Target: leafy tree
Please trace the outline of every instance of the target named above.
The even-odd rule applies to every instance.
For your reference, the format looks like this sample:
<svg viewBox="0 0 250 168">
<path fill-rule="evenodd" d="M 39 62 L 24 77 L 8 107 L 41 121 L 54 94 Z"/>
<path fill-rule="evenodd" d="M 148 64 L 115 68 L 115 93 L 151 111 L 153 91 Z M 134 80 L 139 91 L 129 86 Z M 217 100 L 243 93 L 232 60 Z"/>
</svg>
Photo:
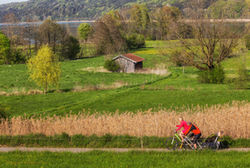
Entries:
<svg viewBox="0 0 250 168">
<path fill-rule="evenodd" d="M 77 58 L 77 54 L 78 54 L 80 50 L 80 46 L 79 42 L 76 38 L 72 36 L 68 36 L 64 43 L 63 42 L 62 49 L 62 56 L 66 59 L 71 59 L 69 60 L 75 59 Z"/>
<path fill-rule="evenodd" d="M 132 23 L 134 31 L 137 33 L 146 35 L 148 26 L 149 28 L 150 23 L 150 19 L 147 7 L 146 6 L 146 5 L 134 4 L 130 10 L 130 19 Z"/>
<path fill-rule="evenodd" d="M 81 39 L 83 39 L 85 42 L 87 40 L 92 31 L 91 25 L 87 23 L 83 23 L 79 25 L 78 29 L 78 33 Z"/>
<path fill-rule="evenodd" d="M 10 41 L 1 31 L 0 34 L 0 64 L 7 64 L 9 63 L 10 49 Z"/>
<path fill-rule="evenodd" d="M 163 40 L 170 38 L 173 33 L 171 35 L 171 29 L 170 25 L 174 22 L 175 22 L 181 17 L 181 13 L 179 9 L 174 7 L 165 6 L 161 8 L 157 8 L 154 12 L 153 16 L 155 27 L 157 33 L 158 39 Z"/>
<path fill-rule="evenodd" d="M 31 58 L 28 62 L 28 68 L 30 72 L 30 78 L 35 81 L 37 85 L 45 89 L 44 90 L 46 93 L 50 85 L 57 85 L 59 81 L 61 72 L 60 67 L 60 65 L 58 61 L 58 57 L 54 54 L 53 53 L 51 49 L 50 49 L 48 45 L 43 45 L 39 50 L 36 56 Z"/>
<path fill-rule="evenodd" d="M 208 8 L 209 15 L 213 18 L 238 18 L 243 15 L 244 15 L 245 12 L 248 11 L 249 7 L 247 4 L 247 1 L 243 0 L 219 0 L 214 3 Z"/>
</svg>

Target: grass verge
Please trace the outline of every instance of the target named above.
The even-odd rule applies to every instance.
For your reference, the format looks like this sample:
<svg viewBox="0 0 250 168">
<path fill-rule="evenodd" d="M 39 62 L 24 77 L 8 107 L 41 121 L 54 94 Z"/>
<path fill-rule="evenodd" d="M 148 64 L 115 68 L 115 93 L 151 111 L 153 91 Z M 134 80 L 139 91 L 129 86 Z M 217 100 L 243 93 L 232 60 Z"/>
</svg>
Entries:
<svg viewBox="0 0 250 168">
<path fill-rule="evenodd" d="M 249 156 L 250 158 L 250 152 L 214 152 L 210 151 L 194 152 L 172 152 L 168 153 L 152 152 L 134 152 L 122 153 L 106 152 L 92 151 L 94 152 L 80 153 L 76 154 L 72 153 L 61 153 L 39 152 L 20 152 L 0 153 L 0 167 L 8 168 L 12 167 L 27 168 L 25 167 L 34 168 L 40 167 L 53 168 L 57 167 L 64 168 L 76 168 L 80 167 L 91 168 L 121 168 L 125 167 L 136 168 L 154 167 L 161 168 L 167 168 L 188 167 L 186 168 L 195 167 L 205 167 L 209 168 L 211 167 L 224 168 L 228 167 L 233 168 L 249 167 L 250 163 Z"/>
<path fill-rule="evenodd" d="M 151 137 L 145 136 L 141 138 L 140 137 L 126 136 L 113 136 L 108 134 L 104 136 L 98 136 L 94 135 L 90 136 L 77 135 L 71 136 L 64 134 L 52 136 L 47 136 L 40 134 L 35 135 L 15 136 L 0 136 L 0 145 L 5 146 L 14 147 L 18 146 L 33 147 L 70 147 L 93 148 L 141 148 L 143 144 L 143 148 L 167 148 L 166 143 L 167 137 Z M 238 148 L 246 148 L 250 147 L 250 139 L 236 139 L 234 140 L 229 137 L 224 137 L 220 139 L 226 149 L 227 147 Z"/>
</svg>

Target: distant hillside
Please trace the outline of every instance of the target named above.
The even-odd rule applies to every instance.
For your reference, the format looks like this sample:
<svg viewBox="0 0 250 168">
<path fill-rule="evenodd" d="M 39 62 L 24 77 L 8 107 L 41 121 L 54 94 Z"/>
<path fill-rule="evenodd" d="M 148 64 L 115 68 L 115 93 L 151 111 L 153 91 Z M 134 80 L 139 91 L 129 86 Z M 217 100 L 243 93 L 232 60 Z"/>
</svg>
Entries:
<svg viewBox="0 0 250 168">
<path fill-rule="evenodd" d="M 43 20 L 49 16 L 56 20 L 72 20 L 80 18 L 81 19 L 94 19 L 102 15 L 102 13 L 114 9 L 125 8 L 134 3 L 146 3 L 149 8 L 159 7 L 163 5 L 167 5 L 167 4 L 175 6 L 181 9 L 185 8 L 185 3 L 190 0 L 28 0 L 30 1 L 19 3 L 13 3 L 4 5 L 0 5 L 0 22 L 3 22 L 3 16 L 9 13 L 14 13 L 20 21 L 24 21 L 28 18 L 35 20 Z M 224 0 L 205 0 L 206 2 L 203 8 L 207 8 L 215 2 L 218 1 L 226 1 Z M 238 1 L 245 1 L 243 0 L 235 0 Z M 220 6 L 224 3 L 220 3 Z"/>
</svg>

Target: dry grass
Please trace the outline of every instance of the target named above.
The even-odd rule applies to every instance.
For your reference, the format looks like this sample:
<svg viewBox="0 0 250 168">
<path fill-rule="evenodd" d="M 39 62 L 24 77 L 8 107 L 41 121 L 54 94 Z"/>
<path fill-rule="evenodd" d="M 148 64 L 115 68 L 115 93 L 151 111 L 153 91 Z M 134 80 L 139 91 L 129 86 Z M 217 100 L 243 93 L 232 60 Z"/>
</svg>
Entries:
<svg viewBox="0 0 250 168">
<path fill-rule="evenodd" d="M 128 83 L 121 81 L 117 81 L 109 85 L 103 84 L 93 85 L 89 85 L 79 86 L 81 85 L 73 86 L 75 87 L 71 90 L 74 92 L 83 92 L 88 91 L 103 90 L 108 90 L 113 89 L 120 88 L 124 86 L 128 86 Z"/>
<path fill-rule="evenodd" d="M 27 95 L 31 95 L 44 94 L 44 92 L 40 90 L 34 89 L 32 90 L 28 90 L 28 91 L 24 89 L 14 89 L 16 88 L 12 89 L 13 90 L 9 92 L 1 91 L 0 92 L 0 96 L 14 96 Z"/>
<path fill-rule="evenodd" d="M 106 69 L 102 66 L 98 67 L 89 67 L 81 69 L 82 71 L 93 72 L 98 72 L 111 73 L 111 72 Z"/>
<path fill-rule="evenodd" d="M 166 76 L 171 74 L 170 70 L 169 72 L 165 64 L 159 64 L 155 66 L 157 67 L 153 69 L 145 68 L 144 68 L 140 70 L 136 71 L 136 73 L 141 74 L 154 74 L 162 76 Z"/>
<path fill-rule="evenodd" d="M 204 108 L 197 107 L 196 110 L 187 110 L 181 114 L 174 111 L 161 110 L 154 113 L 150 110 L 143 112 L 139 112 L 136 114 L 129 113 L 123 114 L 108 114 L 102 115 L 98 114 L 90 115 L 71 115 L 64 117 L 53 117 L 34 119 L 36 118 L 26 119 L 19 117 L 0 122 L 0 135 L 16 135 L 39 134 L 51 135 L 60 134 L 64 132 L 70 135 L 80 134 L 85 135 L 90 135 L 95 134 L 100 136 L 106 134 L 140 136 L 157 136 L 162 137 L 171 136 L 175 127 L 178 123 L 178 117 L 182 116 L 187 121 L 194 122 L 201 130 L 204 137 L 219 131 L 224 131 L 226 135 L 228 135 L 234 138 L 250 138 L 250 102 L 235 102 L 231 105 L 221 105 Z"/>
</svg>

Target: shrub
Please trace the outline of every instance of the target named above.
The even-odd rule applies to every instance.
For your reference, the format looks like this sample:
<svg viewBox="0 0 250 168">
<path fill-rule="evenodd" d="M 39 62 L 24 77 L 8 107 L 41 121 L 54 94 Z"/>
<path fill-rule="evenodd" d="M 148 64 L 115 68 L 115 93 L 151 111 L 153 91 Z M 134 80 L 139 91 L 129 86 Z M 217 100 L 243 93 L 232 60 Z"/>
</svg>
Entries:
<svg viewBox="0 0 250 168">
<path fill-rule="evenodd" d="M 143 35 L 134 33 L 130 35 L 127 35 L 126 39 L 127 47 L 130 49 L 136 49 L 141 48 L 145 46 L 145 39 Z"/>
<path fill-rule="evenodd" d="M 10 41 L 6 35 L 4 35 L 0 30 L 0 64 L 7 64 L 9 63 L 10 49 Z"/>
<path fill-rule="evenodd" d="M 249 51 L 250 49 L 250 34 L 249 34 L 245 36 L 245 39 L 246 47 Z"/>
<path fill-rule="evenodd" d="M 184 64 L 182 60 L 182 53 L 179 51 L 175 51 L 171 53 L 170 57 L 170 61 L 173 63 L 177 66 L 183 66 Z"/>
<path fill-rule="evenodd" d="M 198 80 L 202 83 L 215 83 L 220 84 L 218 83 L 223 83 L 225 79 L 225 74 L 222 66 L 220 65 L 216 65 L 212 70 L 202 71 L 199 73 Z"/>
<path fill-rule="evenodd" d="M 6 112 L 6 108 L 1 105 L 0 106 L 0 120 L 3 119 L 9 118 L 8 117 L 8 116 Z"/>
<path fill-rule="evenodd" d="M 77 58 L 77 54 L 78 54 L 80 50 L 80 46 L 79 42 L 75 37 L 71 36 L 70 36 L 65 40 L 65 44 L 63 46 L 62 51 L 63 49 L 62 55 L 63 59 L 68 59 L 72 60 Z"/>
<path fill-rule="evenodd" d="M 118 72 L 120 69 L 119 63 L 118 65 L 115 61 L 111 60 L 106 60 L 104 66 L 104 68 L 112 72 Z"/>
<path fill-rule="evenodd" d="M 26 58 L 25 54 L 21 51 L 23 50 L 18 49 L 20 50 L 16 49 L 18 50 L 11 50 L 11 60 L 10 60 L 12 64 L 22 64 L 26 62 L 27 61 Z"/>
<path fill-rule="evenodd" d="M 235 80 L 234 84 L 236 89 L 247 89 L 248 87 L 248 82 L 250 78 L 249 77 L 247 69 L 245 64 L 241 64 L 239 67 L 238 72 L 238 76 Z"/>
</svg>

